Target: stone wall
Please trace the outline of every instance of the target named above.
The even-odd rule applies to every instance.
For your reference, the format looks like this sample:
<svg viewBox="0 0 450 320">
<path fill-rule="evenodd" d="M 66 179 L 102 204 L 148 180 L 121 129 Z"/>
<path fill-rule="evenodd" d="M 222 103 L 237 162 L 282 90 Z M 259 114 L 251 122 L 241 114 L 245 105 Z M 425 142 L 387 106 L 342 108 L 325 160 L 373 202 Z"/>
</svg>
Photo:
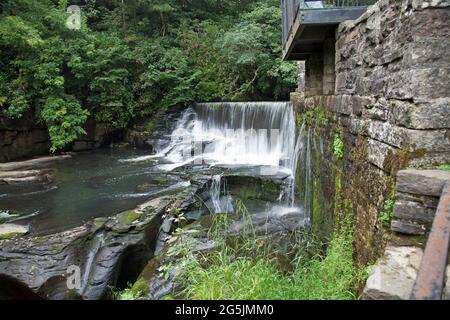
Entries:
<svg viewBox="0 0 450 320">
<path fill-rule="evenodd" d="M 383 226 L 383 215 L 390 215 L 392 210 L 389 205 L 395 198 L 397 171 L 409 167 L 427 168 L 450 162 L 450 56 L 447 51 L 450 46 L 450 1 L 395 0 L 381 0 L 355 21 L 343 23 L 337 28 L 334 48 L 330 47 L 328 38 L 324 44 L 324 51 L 306 61 L 306 72 L 305 97 L 300 93 L 292 93 L 291 98 L 302 122 L 304 118 L 315 119 L 308 124 L 321 139 L 321 160 L 315 160 L 314 183 L 316 202 L 329 211 L 323 214 L 336 221 L 337 207 L 353 213 L 356 218 L 356 251 L 358 261 L 365 263 L 373 260 L 382 254 L 390 230 Z M 395 216 L 393 227 L 394 232 L 408 233 L 398 225 L 399 216 Z M 344 153 L 342 159 L 336 153 L 340 138 L 344 143 Z M 334 74 L 328 67 L 334 61 Z M 329 87 L 334 83 L 334 92 L 330 92 Z M 317 214 L 322 210 L 312 210 Z"/>
<path fill-rule="evenodd" d="M 397 190 L 395 206 L 393 212 L 393 219 L 391 228 L 394 232 L 398 232 L 404 234 L 419 236 L 425 235 L 430 231 L 442 191 L 446 181 L 450 181 L 450 171 L 406 169 L 398 172 L 397 177 Z"/>
</svg>

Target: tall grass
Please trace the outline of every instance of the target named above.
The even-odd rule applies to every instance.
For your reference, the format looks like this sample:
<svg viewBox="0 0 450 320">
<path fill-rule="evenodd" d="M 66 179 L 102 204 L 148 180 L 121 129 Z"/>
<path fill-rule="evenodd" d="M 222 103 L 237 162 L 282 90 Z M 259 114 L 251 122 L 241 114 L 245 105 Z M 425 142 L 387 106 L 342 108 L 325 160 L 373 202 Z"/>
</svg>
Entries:
<svg viewBox="0 0 450 320">
<path fill-rule="evenodd" d="M 228 299 L 232 300 L 247 299 L 261 299 L 276 300 L 280 299 L 295 300 L 331 299 L 336 300 L 353 299 L 357 298 L 357 288 L 366 275 L 365 269 L 357 267 L 353 261 L 353 230 L 349 222 L 341 224 L 330 242 L 324 255 L 309 256 L 301 250 L 293 262 L 293 271 L 285 272 L 270 254 L 270 250 L 261 245 L 261 241 L 252 234 L 248 234 L 240 238 L 237 246 L 231 246 L 224 241 L 218 250 L 203 257 L 186 269 L 182 280 L 184 288 L 183 295 L 186 299 L 204 300 Z M 214 233 L 217 237 L 221 234 L 215 229 Z M 221 220 L 219 224 L 223 227 L 225 221 Z M 296 243 L 292 245 L 303 245 L 303 243 Z"/>
</svg>

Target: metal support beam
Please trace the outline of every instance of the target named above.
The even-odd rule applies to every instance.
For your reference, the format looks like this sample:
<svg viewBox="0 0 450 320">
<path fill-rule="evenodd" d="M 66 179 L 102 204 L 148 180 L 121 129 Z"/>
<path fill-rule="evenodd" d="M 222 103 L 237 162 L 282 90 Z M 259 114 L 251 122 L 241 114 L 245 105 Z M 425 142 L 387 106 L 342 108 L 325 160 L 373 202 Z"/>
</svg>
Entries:
<svg viewBox="0 0 450 320">
<path fill-rule="evenodd" d="M 442 193 L 433 223 L 431 231 L 429 235 L 424 254 L 422 259 L 420 268 L 415 283 L 411 297 L 412 300 L 441 300 L 444 287 L 445 272 L 448 264 L 448 255 L 450 239 L 450 180 L 444 187 Z"/>
</svg>

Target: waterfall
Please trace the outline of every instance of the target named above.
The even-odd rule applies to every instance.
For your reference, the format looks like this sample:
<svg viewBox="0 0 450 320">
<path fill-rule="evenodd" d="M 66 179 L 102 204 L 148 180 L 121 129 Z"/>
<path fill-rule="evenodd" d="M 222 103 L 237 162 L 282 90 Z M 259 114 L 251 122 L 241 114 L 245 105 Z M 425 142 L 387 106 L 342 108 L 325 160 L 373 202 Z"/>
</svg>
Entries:
<svg viewBox="0 0 450 320">
<path fill-rule="evenodd" d="M 226 182 L 222 180 L 222 175 L 214 175 L 212 179 L 210 188 L 209 192 L 212 205 L 212 211 L 215 213 L 231 213 L 234 209 L 232 203 L 232 199 L 228 192 Z"/>
<path fill-rule="evenodd" d="M 89 283 L 89 281 L 92 271 L 94 264 L 95 259 L 100 250 L 104 244 L 104 237 L 105 237 L 103 233 L 99 233 L 94 237 L 92 246 L 89 251 L 87 259 L 85 264 L 82 282 L 81 281 L 82 287 L 81 292 L 84 293 Z"/>
<path fill-rule="evenodd" d="M 157 156 L 141 157 L 135 161 L 156 157 L 163 157 L 171 163 L 160 167 L 169 170 L 189 163 L 215 165 L 235 165 L 270 166 L 288 169 L 292 168 L 292 157 L 295 146 L 295 124 L 293 108 L 289 102 L 253 102 L 229 103 L 198 103 L 187 109 L 177 122 L 175 130 L 171 134 L 171 141 L 168 146 L 157 151 Z"/>
<path fill-rule="evenodd" d="M 287 186 L 280 198 L 283 203 L 291 207 L 295 205 L 295 181 L 298 161 L 305 161 L 305 150 L 310 148 L 309 132 L 305 132 L 304 125 L 300 129 L 296 140 L 295 116 L 292 104 L 288 102 L 223 102 L 219 103 L 197 103 L 186 109 L 176 123 L 175 128 L 170 135 L 170 143 L 156 151 L 156 155 L 135 158 L 127 161 L 141 161 L 158 158 L 163 160 L 158 166 L 159 169 L 169 171 L 188 164 L 215 166 L 249 166 L 273 169 L 268 171 L 261 170 L 261 174 L 283 172 L 289 175 Z M 213 210 L 217 212 L 229 209 L 221 201 L 221 181 L 220 176 L 214 176 L 210 191 L 213 204 Z"/>
</svg>

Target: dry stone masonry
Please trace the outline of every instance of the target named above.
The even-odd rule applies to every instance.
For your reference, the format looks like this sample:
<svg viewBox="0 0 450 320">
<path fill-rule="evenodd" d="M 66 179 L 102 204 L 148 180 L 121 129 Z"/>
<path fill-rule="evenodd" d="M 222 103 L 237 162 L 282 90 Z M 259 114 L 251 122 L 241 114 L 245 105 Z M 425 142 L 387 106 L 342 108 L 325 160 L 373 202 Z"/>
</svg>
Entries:
<svg viewBox="0 0 450 320">
<path fill-rule="evenodd" d="M 380 0 L 356 20 L 341 23 L 335 32 L 335 37 L 324 41 L 322 53 L 311 55 L 304 66 L 304 85 L 290 96 L 300 117 L 315 118 L 310 125 L 315 127 L 315 134 L 320 136 L 322 148 L 321 161 L 315 160 L 314 198 L 317 203 L 323 201 L 322 211 L 331 211 L 314 218 L 322 223 L 325 214 L 337 220 L 336 206 L 345 212 L 351 212 L 356 217 L 356 259 L 363 263 L 373 262 L 382 256 L 367 284 L 364 295 L 368 299 L 408 299 L 415 277 L 424 243 L 431 226 L 444 182 L 450 180 L 450 172 L 436 169 L 440 164 L 450 164 L 450 1 L 396 0 Z M 343 160 L 337 160 L 333 151 L 340 136 L 345 143 Z M 393 218 L 390 229 L 384 226 L 382 214 Z"/>
</svg>

